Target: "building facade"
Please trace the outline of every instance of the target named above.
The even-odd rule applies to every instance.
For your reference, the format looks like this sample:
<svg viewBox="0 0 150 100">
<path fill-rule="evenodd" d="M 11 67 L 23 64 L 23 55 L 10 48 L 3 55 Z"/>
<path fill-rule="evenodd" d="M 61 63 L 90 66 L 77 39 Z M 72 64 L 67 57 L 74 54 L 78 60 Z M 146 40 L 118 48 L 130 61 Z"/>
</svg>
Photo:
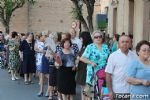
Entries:
<svg viewBox="0 0 150 100">
<path fill-rule="evenodd" d="M 139 41 L 144 39 L 150 41 L 150 0 L 109 0 L 108 21 L 108 33 L 112 35 L 112 34 L 116 33 L 121 34 L 123 32 L 125 32 L 127 34 L 133 34 L 134 38 L 133 41 L 135 46 Z"/>
<path fill-rule="evenodd" d="M 72 9 L 71 8 L 73 5 L 71 1 L 72 0 L 37 0 L 35 4 L 33 5 L 27 4 L 23 6 L 24 7 L 18 9 L 13 13 L 10 24 L 10 31 L 27 32 L 29 31 L 38 32 L 50 30 L 51 31 L 56 31 L 67 32 L 71 25 L 74 20 L 72 17 L 71 13 L 70 13 Z M 96 0 L 95 7 L 95 11 L 93 16 L 94 28 L 95 26 L 95 18 L 96 14 L 98 14 L 104 12 L 104 6 L 100 6 L 102 5 L 100 3 L 106 4 L 106 1 L 110 1 L 108 0 Z M 86 18 L 87 14 L 87 13 L 85 5 L 82 6 L 84 6 L 83 13 Z M 0 30 L 5 31 L 5 30 L 1 23 L 0 24 Z"/>
</svg>

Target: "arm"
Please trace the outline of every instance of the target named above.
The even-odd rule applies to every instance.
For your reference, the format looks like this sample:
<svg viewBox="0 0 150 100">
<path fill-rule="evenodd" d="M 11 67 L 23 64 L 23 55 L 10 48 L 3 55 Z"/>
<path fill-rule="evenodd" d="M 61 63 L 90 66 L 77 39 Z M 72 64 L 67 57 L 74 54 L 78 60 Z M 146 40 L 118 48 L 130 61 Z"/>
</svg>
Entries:
<svg viewBox="0 0 150 100">
<path fill-rule="evenodd" d="M 113 92 L 112 85 L 112 79 L 111 75 L 113 74 L 107 73 L 106 74 L 106 80 L 107 86 L 110 92 Z"/>
<path fill-rule="evenodd" d="M 80 57 L 80 61 L 81 61 L 88 64 L 92 65 L 94 67 L 98 65 L 96 64 L 93 62 L 92 62 L 86 58 L 82 57 Z"/>
<path fill-rule="evenodd" d="M 138 79 L 139 78 L 128 77 L 127 80 L 128 83 L 134 85 L 140 85 L 149 86 L 150 84 L 150 82 L 146 80 Z"/>
<path fill-rule="evenodd" d="M 114 98 L 114 92 L 112 86 L 112 79 L 111 75 L 113 74 L 107 73 L 106 74 L 106 81 L 109 92 L 109 94 L 110 100 L 113 100 Z"/>
</svg>

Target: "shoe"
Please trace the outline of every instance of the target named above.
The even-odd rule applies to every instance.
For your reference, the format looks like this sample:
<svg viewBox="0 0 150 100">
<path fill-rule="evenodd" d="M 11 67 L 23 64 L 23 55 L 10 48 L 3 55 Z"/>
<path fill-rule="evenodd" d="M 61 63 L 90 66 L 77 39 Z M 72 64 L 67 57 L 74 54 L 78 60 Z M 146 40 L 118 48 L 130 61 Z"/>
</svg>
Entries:
<svg viewBox="0 0 150 100">
<path fill-rule="evenodd" d="M 27 82 L 30 84 L 34 84 L 34 82 L 32 81 Z"/>
<path fill-rule="evenodd" d="M 27 81 L 24 82 L 25 85 L 29 85 L 29 82 Z"/>
<path fill-rule="evenodd" d="M 48 100 L 53 100 L 53 97 L 51 96 L 49 96 Z"/>
<path fill-rule="evenodd" d="M 21 79 L 19 77 L 15 76 L 15 79 L 17 80 Z"/>
<path fill-rule="evenodd" d="M 39 92 L 37 95 L 38 97 L 42 97 L 43 96 L 43 92 Z"/>
<path fill-rule="evenodd" d="M 45 97 L 49 97 L 48 91 L 45 95 Z"/>
<path fill-rule="evenodd" d="M 15 81 L 15 78 L 13 77 L 10 79 L 13 81 Z"/>
</svg>

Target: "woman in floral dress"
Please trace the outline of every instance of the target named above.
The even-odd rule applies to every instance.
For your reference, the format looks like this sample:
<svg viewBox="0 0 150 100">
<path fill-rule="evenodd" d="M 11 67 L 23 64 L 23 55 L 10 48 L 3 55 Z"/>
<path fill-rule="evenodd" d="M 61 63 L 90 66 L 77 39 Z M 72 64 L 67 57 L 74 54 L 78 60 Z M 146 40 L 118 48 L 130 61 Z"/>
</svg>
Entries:
<svg viewBox="0 0 150 100">
<path fill-rule="evenodd" d="M 8 43 L 9 51 L 10 52 L 9 55 L 9 64 L 8 64 L 10 68 L 11 72 L 11 78 L 13 81 L 19 78 L 17 76 L 17 72 L 19 65 L 19 47 L 18 36 L 17 32 L 12 32 L 12 39 L 10 39 Z"/>
</svg>

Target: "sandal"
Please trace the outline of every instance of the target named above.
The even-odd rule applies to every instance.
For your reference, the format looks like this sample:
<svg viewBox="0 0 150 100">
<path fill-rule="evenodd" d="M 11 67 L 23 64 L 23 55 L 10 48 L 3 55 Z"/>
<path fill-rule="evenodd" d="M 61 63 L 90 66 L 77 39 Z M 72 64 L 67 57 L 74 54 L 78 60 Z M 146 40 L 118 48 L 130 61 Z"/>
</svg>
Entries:
<svg viewBox="0 0 150 100">
<path fill-rule="evenodd" d="M 29 85 L 29 82 L 27 81 L 24 82 L 25 85 Z"/>
<path fill-rule="evenodd" d="M 49 96 L 48 100 L 53 100 L 53 97 L 51 96 Z"/>
<path fill-rule="evenodd" d="M 32 81 L 27 82 L 30 84 L 34 84 L 34 82 Z"/>
</svg>

